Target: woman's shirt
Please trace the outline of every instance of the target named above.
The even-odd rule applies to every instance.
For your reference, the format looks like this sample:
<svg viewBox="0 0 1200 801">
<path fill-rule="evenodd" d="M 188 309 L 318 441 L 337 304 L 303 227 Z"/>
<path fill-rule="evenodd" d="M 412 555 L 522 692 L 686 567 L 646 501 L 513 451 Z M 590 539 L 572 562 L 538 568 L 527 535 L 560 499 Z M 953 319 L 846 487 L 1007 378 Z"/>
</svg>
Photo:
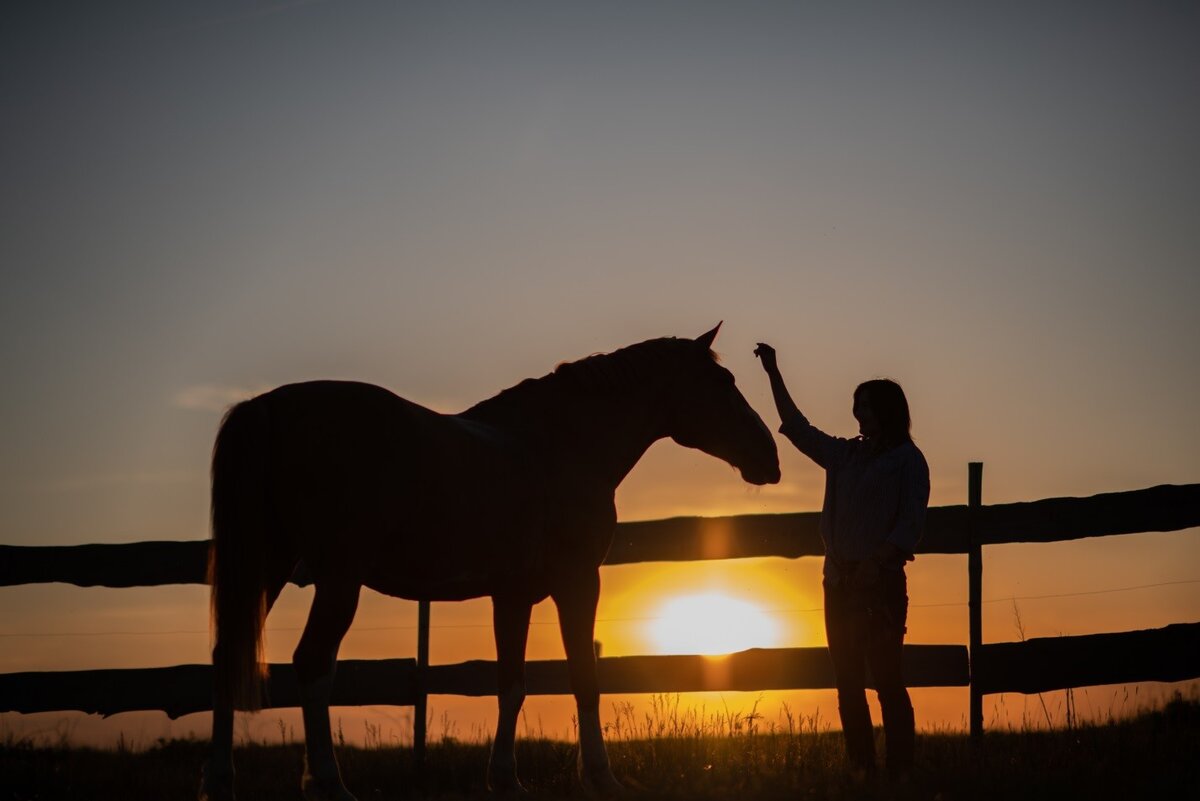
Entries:
<svg viewBox="0 0 1200 801">
<path fill-rule="evenodd" d="M 831 436 L 814 427 L 801 413 L 782 422 L 779 430 L 801 451 L 826 470 L 826 484 L 820 529 L 826 553 L 825 577 L 837 575 L 837 562 L 858 561 L 870 557 L 884 541 L 891 542 L 907 556 L 884 567 L 900 568 L 911 559 L 923 530 L 930 489 L 928 464 L 920 450 L 911 440 L 882 453 L 875 453 L 871 445 L 861 438 L 847 439 Z"/>
</svg>

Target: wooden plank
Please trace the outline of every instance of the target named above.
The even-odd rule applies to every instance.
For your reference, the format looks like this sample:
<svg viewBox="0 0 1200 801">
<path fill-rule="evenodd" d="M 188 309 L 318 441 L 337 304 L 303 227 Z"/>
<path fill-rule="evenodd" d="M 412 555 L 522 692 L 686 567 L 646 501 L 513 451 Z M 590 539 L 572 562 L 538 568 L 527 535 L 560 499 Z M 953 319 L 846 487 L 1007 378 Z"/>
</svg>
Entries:
<svg viewBox="0 0 1200 801">
<path fill-rule="evenodd" d="M 818 528 L 819 513 L 752 515 L 716 518 L 684 517 L 661 520 L 620 523 L 605 564 L 609 565 L 662 561 L 681 561 L 772 556 L 791 558 L 824 554 Z M 114 588 L 205 583 L 208 540 L 169 542 L 147 542 L 66 546 L 0 546 L 0 586 L 58 582 L 84 587 L 101 586 Z M 919 552 L 964 553 L 954 538 L 960 539 L 965 506 L 930 510 L 926 534 Z M 310 583 L 301 565 L 291 582 L 303 586 Z"/>
<path fill-rule="evenodd" d="M 2 674 L 0 678 L 0 712 L 81 711 L 106 715 L 137 710 L 164 710 L 170 717 L 211 709 L 210 665 L 185 665 L 159 668 Z M 772 689 L 831 689 L 835 683 L 826 648 L 796 648 L 792 649 L 755 649 L 723 657 L 681 656 L 641 656 L 601 658 L 597 666 L 603 693 L 650 693 L 700 691 L 754 691 Z M 339 662 L 331 701 L 338 706 L 384 705 L 411 706 L 417 700 L 416 663 L 413 659 L 349 660 Z M 965 686 L 969 679 L 966 647 L 955 645 L 905 645 L 904 670 L 908 686 Z M 496 669 L 494 661 L 475 661 L 429 667 L 426 682 L 430 694 L 477 696 L 495 695 Z M 527 687 L 530 695 L 562 695 L 571 694 L 565 660 L 527 662 Z M 267 708 L 299 706 L 299 694 L 291 664 L 271 664 Z"/>
<path fill-rule="evenodd" d="M 719 657 L 685 655 L 606 657 L 598 660 L 598 679 L 603 693 L 659 693 L 713 691 L 749 691 L 803 689 L 831 689 L 836 686 L 827 647 L 754 649 Z M 904 645 L 903 668 L 908 687 L 967 686 L 969 679 L 967 649 L 960 645 Z M 494 661 L 474 661 L 430 667 L 430 694 L 474 695 L 483 696 L 494 694 L 496 682 Z M 571 693 L 565 660 L 527 662 L 526 687 L 528 695 L 559 695 Z"/>
<path fill-rule="evenodd" d="M 43 672 L 0 674 L 0 712 L 82 711 L 106 716 L 122 712 L 162 709 L 170 718 L 211 709 L 211 665 L 202 664 L 154 668 Z M 411 659 L 339 660 L 332 699 L 335 706 L 373 705 L 412 705 L 415 695 L 414 684 L 415 660 Z M 298 687 L 291 664 L 271 664 L 266 708 L 298 707 L 300 703 Z"/>
<path fill-rule="evenodd" d="M 745 515 L 721 517 L 679 517 L 659 520 L 624 522 L 618 524 L 613 544 L 605 561 L 606 565 L 662 561 L 683 561 L 759 557 L 793 558 L 824 555 L 824 549 L 819 530 L 820 512 Z M 932 507 L 927 514 L 926 528 L 917 553 L 965 553 L 966 506 Z"/>
<path fill-rule="evenodd" d="M 179 584 L 204 584 L 206 579 L 208 540 L 194 541 L 158 541 L 121 544 L 93 544 L 73 546 L 14 546 L 0 545 L 0 586 L 36 583 L 62 582 L 84 587 L 100 586 L 117 588 Z"/>
<path fill-rule="evenodd" d="M 163 710 L 173 718 L 192 712 L 211 709 L 210 665 L 181 665 L 161 668 L 11 673 L 0 675 L 0 711 L 28 713 L 51 711 L 80 711 L 108 716 L 119 712 L 142 710 Z"/>
<path fill-rule="evenodd" d="M 1055 541 L 1147 531 L 1171 531 L 1200 526 L 1200 483 L 1098 495 L 1090 498 L 1056 498 L 1031 502 L 985 506 L 979 511 L 978 530 L 981 544 Z M 790 558 L 823 554 L 819 531 L 819 512 L 705 518 L 689 517 L 619 523 L 606 565 L 662 561 L 683 561 L 772 556 Z M 208 541 L 187 541 L 67 546 L 0 546 L 0 586 L 31 583 L 62 582 L 83 586 L 129 587 L 204 583 Z M 918 553 L 966 554 L 969 549 L 966 537 L 968 506 L 931 507 Z M 291 580 L 299 585 L 309 583 L 302 568 Z"/>
<path fill-rule="evenodd" d="M 659 520 L 624 522 L 618 523 L 613 543 L 604 564 L 612 565 L 658 561 L 682 561 L 771 556 L 791 558 L 824 554 L 819 531 L 819 513 L 813 513 L 764 514 L 717 517 L 678 517 Z"/>
<path fill-rule="evenodd" d="M 981 541 L 985 544 L 1068 541 L 1084 538 L 1147 532 L 1174 531 L 1200 526 L 1200 484 L 1164 485 L 1133 491 L 1101 494 L 1082 498 L 1055 498 L 1029 502 L 985 506 L 980 523 Z"/>
<path fill-rule="evenodd" d="M 1200 526 L 1200 484 L 1165 485 L 1133 491 L 1101 494 L 1083 498 L 1052 498 L 1029 502 L 980 506 L 976 523 L 980 544 L 1056 541 L 1154 531 L 1174 531 Z M 824 554 L 819 532 L 819 512 L 719 517 L 680 517 L 661 520 L 620 523 L 606 564 L 775 556 L 789 558 Z M 971 549 L 967 537 L 969 505 L 931 507 L 917 553 L 966 554 Z"/>
<path fill-rule="evenodd" d="M 983 693 L 1017 692 L 1028 694 L 1075 687 L 1150 681 L 1172 682 L 1200 678 L 1200 623 L 1179 623 L 1156 629 L 1079 636 L 1031 639 L 1024 642 L 995 643 L 982 645 L 984 657 L 973 673 L 974 681 Z"/>
</svg>

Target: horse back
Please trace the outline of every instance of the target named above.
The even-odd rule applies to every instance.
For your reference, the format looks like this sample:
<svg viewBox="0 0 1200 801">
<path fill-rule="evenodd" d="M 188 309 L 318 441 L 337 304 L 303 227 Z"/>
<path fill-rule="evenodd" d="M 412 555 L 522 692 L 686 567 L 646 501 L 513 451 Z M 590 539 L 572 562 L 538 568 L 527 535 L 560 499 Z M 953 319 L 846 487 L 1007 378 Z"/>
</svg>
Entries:
<svg viewBox="0 0 1200 801">
<path fill-rule="evenodd" d="M 541 482 L 517 439 L 493 427 L 429 410 L 380 387 L 363 383 L 323 381 L 283 386 L 252 401 L 264 405 L 269 428 L 268 493 L 280 529 L 318 581 L 325 574 L 348 577 L 386 593 L 403 597 L 462 598 L 493 593 L 495 587 L 517 577 L 534 578 L 544 553 Z"/>
</svg>

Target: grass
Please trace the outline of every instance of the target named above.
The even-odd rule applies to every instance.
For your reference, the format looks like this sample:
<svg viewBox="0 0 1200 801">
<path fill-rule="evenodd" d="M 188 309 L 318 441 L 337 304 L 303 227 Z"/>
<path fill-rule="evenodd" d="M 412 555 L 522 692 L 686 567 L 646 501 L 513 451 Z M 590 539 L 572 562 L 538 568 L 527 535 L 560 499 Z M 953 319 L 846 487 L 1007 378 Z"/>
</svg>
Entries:
<svg viewBox="0 0 1200 801">
<path fill-rule="evenodd" d="M 1027 799 L 1200 797 L 1200 700 L 1178 696 L 1163 706 L 1130 719 L 1052 730 L 1028 728 L 987 733 L 978 747 L 962 732 L 941 731 L 918 733 L 917 768 L 910 784 L 854 786 L 846 779 L 841 735 L 816 718 L 796 718 L 785 706 L 779 719 L 768 723 L 755 711 L 739 714 L 681 709 L 677 696 L 659 696 L 647 715 L 620 708 L 607 734 L 615 774 L 633 790 L 630 798 L 760 801 L 779 799 Z M 122 745 L 106 751 L 9 739 L 0 746 L 0 801 L 67 799 L 193 799 L 207 746 L 204 741 L 167 740 L 138 753 Z M 423 791 L 411 749 L 387 744 L 378 737 L 366 747 L 341 746 L 338 753 L 347 784 L 361 801 L 416 798 L 461 799 L 483 797 L 488 743 L 462 741 L 447 735 L 429 745 Z M 303 746 L 291 741 L 283 745 L 247 744 L 236 751 L 239 796 L 243 801 L 297 799 Z M 574 776 L 574 746 L 554 739 L 526 739 L 518 742 L 519 773 L 535 799 L 582 798 Z"/>
</svg>

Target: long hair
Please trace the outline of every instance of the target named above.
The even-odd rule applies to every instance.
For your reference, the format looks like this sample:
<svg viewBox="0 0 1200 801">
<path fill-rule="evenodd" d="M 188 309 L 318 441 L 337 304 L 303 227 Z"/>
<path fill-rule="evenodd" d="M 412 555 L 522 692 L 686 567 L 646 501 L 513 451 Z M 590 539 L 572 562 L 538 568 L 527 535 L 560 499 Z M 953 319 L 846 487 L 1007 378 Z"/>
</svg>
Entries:
<svg viewBox="0 0 1200 801">
<path fill-rule="evenodd" d="M 886 449 L 911 441 L 911 418 L 908 403 L 903 390 L 899 384 L 889 379 L 874 379 L 862 383 L 855 389 L 853 398 L 856 405 L 862 398 L 866 400 L 879 423 L 881 430 L 880 445 Z"/>
</svg>

